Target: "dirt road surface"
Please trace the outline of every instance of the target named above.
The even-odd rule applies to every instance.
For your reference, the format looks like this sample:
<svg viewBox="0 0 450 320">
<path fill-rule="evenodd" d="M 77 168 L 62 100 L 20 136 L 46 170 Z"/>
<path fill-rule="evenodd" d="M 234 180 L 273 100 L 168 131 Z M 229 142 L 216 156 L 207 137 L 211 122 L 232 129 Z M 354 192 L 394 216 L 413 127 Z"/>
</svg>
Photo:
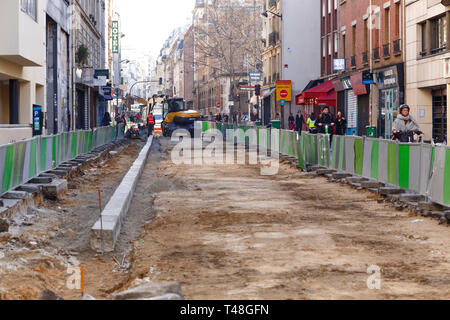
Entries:
<svg viewBox="0 0 450 320">
<path fill-rule="evenodd" d="M 154 200 L 155 219 L 145 227 L 145 231 L 135 243 L 131 278 L 148 277 L 152 280 L 179 280 L 187 299 L 450 299 L 450 228 L 438 225 L 434 220 L 422 218 L 394 210 L 390 205 L 377 203 L 372 194 L 352 189 L 347 186 L 330 183 L 324 178 L 309 179 L 290 165 L 282 164 L 278 176 L 262 177 L 258 166 L 177 166 L 167 159 L 158 164 L 157 178 L 166 177 L 177 185 L 157 193 Z M 368 266 L 377 265 L 381 270 L 381 290 L 368 289 Z M 168 148 L 166 140 L 160 140 L 163 150 Z"/>
<path fill-rule="evenodd" d="M 73 181 L 73 188 L 62 202 L 48 204 L 37 212 L 32 226 L 21 226 L 22 234 L 0 239 L 0 251 L 5 255 L 0 260 L 0 299 L 36 299 L 45 287 L 68 299 L 79 299 L 81 293 L 67 288 L 67 261 L 76 259 L 84 269 L 86 292 L 99 299 L 110 299 L 112 294 L 145 281 L 180 281 L 186 299 L 450 299 L 450 229 L 433 220 L 397 211 L 390 205 L 378 203 L 372 194 L 329 182 L 323 178 L 311 179 L 290 165 L 282 163 L 279 174 L 274 176 L 261 176 L 259 166 L 239 165 L 220 166 L 214 165 L 193 166 L 172 164 L 170 152 L 174 145 L 166 138 L 155 140 L 122 230 L 116 252 L 102 256 L 90 250 L 88 241 L 89 229 L 98 217 L 97 190 L 100 186 L 104 191 L 104 202 L 109 198 L 139 151 L 141 144 L 134 144 L 99 166 L 85 170 L 86 174 Z M 380 267 L 381 285 L 379 290 L 368 289 L 368 266 Z"/>
</svg>

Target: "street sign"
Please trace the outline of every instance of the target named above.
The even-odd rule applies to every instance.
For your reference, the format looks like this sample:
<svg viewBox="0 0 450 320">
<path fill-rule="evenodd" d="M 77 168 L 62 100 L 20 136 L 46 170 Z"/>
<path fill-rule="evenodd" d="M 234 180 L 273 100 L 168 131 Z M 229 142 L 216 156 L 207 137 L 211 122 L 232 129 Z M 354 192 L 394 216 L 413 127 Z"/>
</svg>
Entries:
<svg viewBox="0 0 450 320">
<path fill-rule="evenodd" d="M 255 87 L 253 86 L 240 86 L 239 90 L 240 89 L 242 91 L 254 91 L 255 89 Z"/>
<path fill-rule="evenodd" d="M 262 81 L 262 76 L 260 72 L 249 72 L 249 80 L 252 82 L 257 82 Z"/>
<path fill-rule="evenodd" d="M 37 105 L 33 105 L 33 136 L 40 135 L 42 135 L 43 121 L 43 119 L 42 106 Z"/>
<path fill-rule="evenodd" d="M 117 21 L 112 21 L 112 53 L 119 53 L 119 22 Z"/>
<path fill-rule="evenodd" d="M 340 58 L 338 59 L 334 59 L 333 62 L 333 67 L 334 71 L 345 71 L 345 59 Z"/>
<path fill-rule="evenodd" d="M 280 104 L 283 108 L 285 106 L 286 102 L 285 100 L 280 100 Z"/>
<path fill-rule="evenodd" d="M 277 81 L 276 84 L 277 101 L 284 100 L 288 102 L 292 101 L 292 83 L 289 79 L 285 81 Z"/>
<path fill-rule="evenodd" d="M 93 85 L 96 86 L 106 86 L 107 82 L 107 80 L 109 77 L 109 70 L 107 69 L 95 69 L 94 72 Z"/>
</svg>

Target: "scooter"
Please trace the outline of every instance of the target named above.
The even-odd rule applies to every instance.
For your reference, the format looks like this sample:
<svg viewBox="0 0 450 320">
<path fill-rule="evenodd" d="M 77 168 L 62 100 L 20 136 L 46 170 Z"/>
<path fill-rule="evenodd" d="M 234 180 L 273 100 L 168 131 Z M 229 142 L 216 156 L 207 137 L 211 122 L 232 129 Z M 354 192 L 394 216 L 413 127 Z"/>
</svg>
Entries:
<svg viewBox="0 0 450 320">
<path fill-rule="evenodd" d="M 423 142 L 423 132 L 419 131 L 403 131 L 395 133 L 394 132 L 393 139 L 393 140 L 397 140 L 402 143 L 412 143 L 419 142 L 419 143 Z M 416 142 L 415 135 L 419 136 Z"/>
</svg>

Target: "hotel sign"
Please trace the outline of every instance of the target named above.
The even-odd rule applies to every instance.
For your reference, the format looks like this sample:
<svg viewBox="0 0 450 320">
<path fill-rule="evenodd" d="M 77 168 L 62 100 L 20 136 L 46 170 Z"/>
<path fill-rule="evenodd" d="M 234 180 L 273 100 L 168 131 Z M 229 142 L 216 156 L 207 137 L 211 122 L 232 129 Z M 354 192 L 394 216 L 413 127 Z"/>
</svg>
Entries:
<svg viewBox="0 0 450 320">
<path fill-rule="evenodd" d="M 117 21 L 112 21 L 112 53 L 119 53 L 119 22 Z"/>
</svg>

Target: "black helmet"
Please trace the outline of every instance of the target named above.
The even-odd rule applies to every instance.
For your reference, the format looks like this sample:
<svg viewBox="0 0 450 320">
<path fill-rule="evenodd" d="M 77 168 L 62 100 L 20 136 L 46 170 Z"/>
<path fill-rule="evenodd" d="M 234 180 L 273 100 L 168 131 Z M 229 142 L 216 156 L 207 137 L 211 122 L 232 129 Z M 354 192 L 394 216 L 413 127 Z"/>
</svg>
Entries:
<svg viewBox="0 0 450 320">
<path fill-rule="evenodd" d="M 410 107 L 408 105 L 404 104 L 402 105 L 401 105 L 399 110 L 400 112 L 401 113 L 405 108 L 409 110 L 407 111 L 410 111 Z"/>
</svg>

